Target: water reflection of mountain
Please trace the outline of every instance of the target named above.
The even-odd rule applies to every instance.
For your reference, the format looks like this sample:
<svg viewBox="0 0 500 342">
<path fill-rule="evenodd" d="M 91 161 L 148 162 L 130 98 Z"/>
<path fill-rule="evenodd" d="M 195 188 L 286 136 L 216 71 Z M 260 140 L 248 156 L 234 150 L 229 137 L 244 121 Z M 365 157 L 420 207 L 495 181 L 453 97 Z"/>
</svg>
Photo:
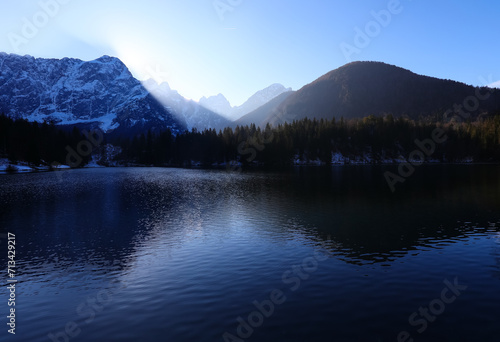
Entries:
<svg viewBox="0 0 500 342">
<path fill-rule="evenodd" d="M 498 231 L 500 214 L 500 180 L 497 166 L 450 166 L 423 167 L 394 194 L 390 192 L 383 176 L 386 167 L 367 167 L 363 166 L 324 168 L 296 168 L 292 174 L 276 174 L 265 181 L 255 196 L 260 197 L 260 203 L 249 203 L 257 213 L 270 206 L 287 213 L 294 212 L 313 231 L 324 240 L 329 236 L 341 247 L 340 252 L 348 258 L 362 262 L 388 262 L 419 248 L 437 248 L 466 239 L 472 235 L 483 236 Z"/>
<path fill-rule="evenodd" d="M 384 180 L 382 167 L 297 168 L 290 172 L 264 173 L 231 173 L 220 171 L 179 170 L 171 169 L 128 169 L 72 170 L 61 180 L 52 173 L 5 176 L 0 189 L 0 219 L 7 230 L 13 230 L 22 235 L 23 258 L 26 262 L 48 264 L 56 268 L 79 263 L 101 271 L 108 266 L 128 267 L 140 249 L 174 248 L 194 239 L 202 239 L 216 231 L 222 240 L 240 232 L 245 238 L 260 237 L 279 243 L 293 236 L 312 244 L 319 244 L 330 236 L 333 252 L 349 262 L 370 263 L 389 263 L 419 248 L 438 248 L 464 239 L 475 234 L 488 234 L 497 230 L 498 225 L 489 228 L 487 223 L 499 220 L 500 184 L 497 166 L 437 166 L 421 168 L 393 195 Z"/>
</svg>

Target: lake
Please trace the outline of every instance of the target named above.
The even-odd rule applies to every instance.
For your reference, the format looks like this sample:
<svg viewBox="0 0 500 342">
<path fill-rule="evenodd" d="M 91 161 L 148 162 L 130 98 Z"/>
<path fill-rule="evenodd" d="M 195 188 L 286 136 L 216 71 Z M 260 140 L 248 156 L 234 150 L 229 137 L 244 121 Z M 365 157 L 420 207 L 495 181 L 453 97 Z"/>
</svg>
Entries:
<svg viewBox="0 0 500 342">
<path fill-rule="evenodd" d="M 7 232 L 16 234 L 15 337 L 8 334 L 8 318 L 2 319 L 1 341 L 208 341 L 432 341 L 498 341 L 500 330 L 500 167 L 491 165 L 438 165 L 421 167 L 392 194 L 382 173 L 393 168 L 380 166 L 299 167 L 284 171 L 235 173 L 220 171 L 159 168 L 108 168 L 25 174 L 0 175 L 0 203 L 2 284 L 0 314 L 8 317 Z"/>
</svg>

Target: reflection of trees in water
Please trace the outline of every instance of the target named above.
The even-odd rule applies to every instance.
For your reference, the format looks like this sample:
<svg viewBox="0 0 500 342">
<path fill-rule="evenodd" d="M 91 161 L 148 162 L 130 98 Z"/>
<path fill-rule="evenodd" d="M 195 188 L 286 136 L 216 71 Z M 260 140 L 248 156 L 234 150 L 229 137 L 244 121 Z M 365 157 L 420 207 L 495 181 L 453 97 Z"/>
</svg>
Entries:
<svg viewBox="0 0 500 342">
<path fill-rule="evenodd" d="M 498 210 L 500 181 L 496 167 L 468 166 L 424 166 L 401 186 L 396 193 L 392 194 L 381 176 L 386 167 L 300 168 L 296 168 L 294 173 L 285 175 L 275 180 L 272 186 L 274 201 L 281 202 L 283 207 L 295 207 L 301 212 L 300 217 L 309 225 L 316 228 L 317 232 L 324 240 L 328 236 L 343 247 L 338 250 L 339 257 L 347 257 L 348 262 L 375 263 L 391 262 L 410 253 L 419 253 L 427 248 L 441 248 L 469 238 L 471 234 L 479 233 L 488 227 L 488 219 L 497 219 Z"/>
<path fill-rule="evenodd" d="M 346 262 L 359 265 L 368 264 L 390 264 L 400 258 L 410 254 L 418 254 L 426 250 L 441 249 L 453 244 L 469 240 L 471 236 L 493 236 L 497 239 L 498 247 L 495 251 L 496 260 L 498 265 L 498 274 L 500 278 L 500 223 L 489 223 L 483 224 L 468 222 L 458 222 L 454 224 L 430 228 L 422 227 L 403 231 L 395 229 L 377 232 L 345 230 L 340 229 L 335 232 L 329 233 L 328 239 L 335 242 L 335 247 L 331 254 Z M 323 231 L 318 235 L 325 239 L 327 233 Z"/>
<path fill-rule="evenodd" d="M 380 168 L 366 168 L 296 169 L 294 173 L 260 173 L 238 174 L 221 172 L 159 169 L 119 170 L 120 174 L 104 170 L 88 174 L 78 171 L 68 173 L 67 182 L 49 182 L 45 184 L 15 184 L 11 187 L 19 194 L 7 200 L 10 213 L 0 211 L 0 217 L 24 218 L 25 235 L 32 236 L 37 256 L 31 262 L 43 262 L 62 269 L 64 261 L 68 266 L 82 264 L 104 272 L 126 268 L 142 250 L 180 246 L 191 240 L 208 236 L 214 232 L 205 230 L 207 226 L 219 225 L 220 238 L 224 239 L 224 232 L 231 233 L 238 223 L 252 227 L 248 235 L 268 236 L 276 244 L 281 239 L 289 239 L 315 245 L 327 241 L 334 256 L 351 263 L 390 263 L 411 253 L 419 253 L 427 248 L 438 248 L 465 240 L 473 234 L 489 231 L 498 232 L 500 224 L 488 225 L 485 212 L 495 213 L 498 195 L 484 187 L 492 182 L 488 177 L 472 177 L 468 170 L 465 177 L 460 179 L 452 173 L 436 174 L 429 185 L 418 189 L 418 175 L 407 184 L 412 191 L 407 192 L 403 189 L 395 195 L 387 191 Z M 457 218 L 471 218 L 475 221 L 457 223 Z M 498 249 L 495 255 L 498 266 L 500 262 Z M 53 246 L 55 240 L 65 246 Z M 31 206 L 25 211 L 24 201 Z M 31 229 L 35 222 L 38 229 Z M 116 177 L 110 179 L 98 176 Z"/>
</svg>

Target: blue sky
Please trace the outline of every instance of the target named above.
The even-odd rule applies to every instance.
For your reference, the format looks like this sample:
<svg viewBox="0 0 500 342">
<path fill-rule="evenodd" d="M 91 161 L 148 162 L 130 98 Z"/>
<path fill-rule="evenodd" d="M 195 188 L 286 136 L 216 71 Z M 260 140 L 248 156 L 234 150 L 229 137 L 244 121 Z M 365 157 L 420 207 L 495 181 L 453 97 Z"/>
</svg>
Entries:
<svg viewBox="0 0 500 342">
<path fill-rule="evenodd" d="M 500 54 L 499 26 L 500 2 L 492 0 L 479 2 L 467 1 L 384 0 L 364 1 L 313 0 L 307 1 L 285 0 L 145 0 L 140 1 L 116 0 L 34 0 L 12 1 L 3 0 L 0 15 L 0 51 L 54 58 L 70 57 L 91 60 L 106 54 L 121 58 L 138 79 L 154 78 L 158 81 L 166 81 L 184 96 L 197 100 L 201 97 L 223 93 L 233 105 L 239 105 L 255 92 L 277 82 L 297 90 L 327 72 L 354 60 L 375 60 L 397 65 L 421 74 L 479 85 L 500 80 L 499 58 Z"/>
</svg>

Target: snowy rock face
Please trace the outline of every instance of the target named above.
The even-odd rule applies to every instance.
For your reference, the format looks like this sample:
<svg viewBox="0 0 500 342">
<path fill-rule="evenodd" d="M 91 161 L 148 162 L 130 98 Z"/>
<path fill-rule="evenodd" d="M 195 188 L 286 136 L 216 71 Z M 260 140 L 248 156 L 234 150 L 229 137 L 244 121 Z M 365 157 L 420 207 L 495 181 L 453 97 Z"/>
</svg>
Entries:
<svg viewBox="0 0 500 342">
<path fill-rule="evenodd" d="M 135 79 L 124 64 L 119 59 L 106 56 L 87 62 L 76 59 L 44 59 L 0 53 L 0 110 L 11 117 L 41 122 L 46 121 L 61 125 L 82 124 L 92 123 L 106 132 L 117 130 L 124 131 L 128 129 L 138 130 L 142 128 L 170 128 L 174 131 L 184 130 L 185 123 L 178 120 L 166 109 L 142 86 L 141 82 Z"/>
<path fill-rule="evenodd" d="M 169 85 L 165 82 L 159 85 L 153 80 L 148 80 L 143 82 L 144 87 L 170 112 L 174 114 L 179 120 L 185 122 L 188 130 L 195 128 L 200 131 L 204 129 L 214 129 L 219 130 L 231 125 L 231 122 L 222 116 L 194 101 L 186 99 L 176 91 L 171 89 Z"/>
<path fill-rule="evenodd" d="M 199 104 L 204 107 L 214 112 L 229 118 L 232 110 L 231 104 L 230 103 L 223 94 L 218 94 L 217 96 L 203 97 L 200 99 Z"/>
<path fill-rule="evenodd" d="M 236 120 L 262 106 L 283 93 L 291 91 L 291 88 L 286 88 L 280 84 L 274 84 L 264 89 L 259 91 L 250 97 L 245 103 L 240 106 L 232 107 L 226 98 L 221 94 L 207 98 L 206 97 L 200 98 L 199 104 L 211 110 L 232 120 Z"/>
</svg>

